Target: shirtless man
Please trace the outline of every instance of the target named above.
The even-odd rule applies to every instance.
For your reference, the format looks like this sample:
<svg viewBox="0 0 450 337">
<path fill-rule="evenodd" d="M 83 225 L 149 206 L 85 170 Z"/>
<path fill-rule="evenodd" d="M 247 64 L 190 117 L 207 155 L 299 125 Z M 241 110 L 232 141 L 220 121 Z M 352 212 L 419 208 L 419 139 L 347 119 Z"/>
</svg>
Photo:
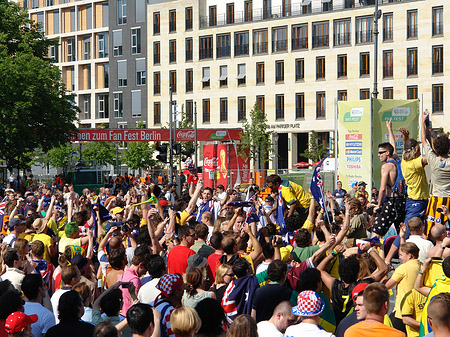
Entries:
<svg viewBox="0 0 450 337">
<path fill-rule="evenodd" d="M 374 210 L 376 213 L 375 220 L 373 224 L 373 231 L 375 235 L 382 237 L 386 234 L 389 228 L 394 223 L 396 228 L 398 231 L 401 222 L 403 221 L 405 213 L 405 199 L 397 197 L 396 196 L 393 190 L 397 177 L 397 167 L 395 163 L 398 159 L 394 155 L 394 148 L 390 143 L 386 142 L 378 145 L 378 156 L 381 162 L 385 163 L 381 168 L 381 180 L 378 198 L 378 203 Z"/>
</svg>

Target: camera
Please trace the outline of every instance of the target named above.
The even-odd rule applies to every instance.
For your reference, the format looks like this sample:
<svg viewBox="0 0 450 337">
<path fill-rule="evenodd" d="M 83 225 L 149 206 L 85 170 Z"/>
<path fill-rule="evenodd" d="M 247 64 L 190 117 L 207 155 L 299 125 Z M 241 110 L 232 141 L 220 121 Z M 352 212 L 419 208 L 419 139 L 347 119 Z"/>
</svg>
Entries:
<svg viewBox="0 0 450 337">
<path fill-rule="evenodd" d="M 124 232 L 128 232 L 130 229 L 130 228 L 127 224 L 123 224 L 120 228 L 120 230 Z"/>
</svg>

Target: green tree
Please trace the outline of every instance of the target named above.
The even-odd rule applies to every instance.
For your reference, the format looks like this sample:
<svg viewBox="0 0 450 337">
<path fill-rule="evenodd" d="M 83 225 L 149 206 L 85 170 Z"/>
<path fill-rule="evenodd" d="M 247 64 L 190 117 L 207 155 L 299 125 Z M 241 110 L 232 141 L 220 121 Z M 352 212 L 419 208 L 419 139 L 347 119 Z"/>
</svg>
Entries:
<svg viewBox="0 0 450 337">
<path fill-rule="evenodd" d="M 113 165 L 116 163 L 117 152 L 115 144 L 112 142 L 102 141 L 97 142 L 87 142 L 83 143 L 82 152 L 82 160 L 89 162 L 95 161 L 98 163 L 105 164 L 105 163 Z"/>
<path fill-rule="evenodd" d="M 29 158 L 25 158 L 24 153 L 32 152 L 39 147 L 46 152 L 52 148 L 68 141 L 72 132 L 77 131 L 74 122 L 79 110 L 73 103 L 73 96 L 67 94 L 62 81 L 60 71 L 47 57 L 49 46 L 57 42 L 46 39 L 36 23 L 28 18 L 26 10 L 22 9 L 15 2 L 0 1 L 0 134 L 2 134 L 2 145 L 0 149 L 0 157 L 4 159 L 9 168 L 17 168 L 25 166 Z"/>
<path fill-rule="evenodd" d="M 46 156 L 43 156 L 38 159 L 40 163 L 47 165 L 48 164 L 53 167 L 65 169 L 69 166 L 69 162 L 72 160 L 74 161 L 78 160 L 79 156 L 79 151 L 77 151 L 72 147 L 72 143 L 67 143 L 53 148 L 48 151 Z"/>
<path fill-rule="evenodd" d="M 322 159 L 328 154 L 330 150 L 324 146 L 323 142 L 322 141 L 317 132 L 313 131 L 312 131 L 309 138 L 308 147 L 304 152 L 300 154 L 300 156 L 305 157 L 312 160 L 314 162 L 320 161 Z"/>
<path fill-rule="evenodd" d="M 123 160 L 126 164 L 128 168 L 136 170 L 137 169 L 146 169 L 150 167 L 156 167 L 159 163 L 157 160 L 153 159 L 155 145 L 148 142 L 140 141 L 135 142 L 128 142 L 127 147 L 124 151 Z M 139 122 L 136 127 L 138 129 L 143 129 L 144 127 L 143 122 Z"/>
<path fill-rule="evenodd" d="M 266 116 L 259 108 L 256 102 L 250 113 L 250 120 L 245 120 L 243 124 L 243 131 L 241 135 L 241 143 L 239 155 L 242 157 L 247 157 L 253 161 L 255 169 L 259 169 L 262 167 L 262 163 L 269 161 L 269 156 L 272 151 L 271 135 L 272 133 L 268 128 Z"/>
</svg>

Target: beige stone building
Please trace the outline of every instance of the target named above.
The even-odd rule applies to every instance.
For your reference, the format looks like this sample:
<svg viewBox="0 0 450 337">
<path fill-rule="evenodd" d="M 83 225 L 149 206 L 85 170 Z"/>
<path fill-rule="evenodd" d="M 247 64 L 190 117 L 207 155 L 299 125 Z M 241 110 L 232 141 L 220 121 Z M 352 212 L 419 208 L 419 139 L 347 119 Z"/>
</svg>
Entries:
<svg viewBox="0 0 450 337">
<path fill-rule="evenodd" d="M 354 1 L 350 0 L 305 0 L 295 3 L 288 0 L 270 0 L 225 2 L 214 0 L 179 0 L 175 1 L 150 1 L 147 6 L 148 40 L 148 114 L 149 127 L 165 126 L 169 119 L 169 86 L 173 85 L 173 100 L 178 104 L 183 104 L 188 116 L 192 116 L 196 104 L 198 125 L 205 128 L 238 128 L 256 102 L 266 114 L 271 130 L 278 133 L 279 168 L 286 169 L 301 159 L 299 155 L 307 146 L 309 132 L 316 130 L 324 142 L 329 143 L 335 131 L 336 100 L 355 100 L 369 98 L 373 89 L 374 75 L 373 0 Z M 450 62 L 444 62 L 444 52 L 450 48 L 445 38 L 450 29 L 449 6 L 442 0 L 397 1 L 379 0 L 381 13 L 379 21 L 378 82 L 378 97 L 399 99 L 420 98 L 423 108 L 433 113 L 433 127 L 449 130 L 448 115 L 450 101 L 444 99 L 445 88 L 449 80 Z"/>
</svg>

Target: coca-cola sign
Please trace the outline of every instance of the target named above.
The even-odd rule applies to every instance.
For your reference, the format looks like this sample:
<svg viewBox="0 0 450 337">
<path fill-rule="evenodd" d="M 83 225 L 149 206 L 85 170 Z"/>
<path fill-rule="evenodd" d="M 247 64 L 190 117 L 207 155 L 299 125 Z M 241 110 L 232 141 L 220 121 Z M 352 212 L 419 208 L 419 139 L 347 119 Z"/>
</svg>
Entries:
<svg viewBox="0 0 450 337">
<path fill-rule="evenodd" d="M 203 161 L 203 165 L 205 169 L 215 169 L 218 165 L 218 158 L 216 157 L 204 157 Z"/>
<path fill-rule="evenodd" d="M 176 135 L 176 140 L 179 141 L 194 141 L 195 139 L 195 131 L 193 130 L 177 130 Z"/>
</svg>

